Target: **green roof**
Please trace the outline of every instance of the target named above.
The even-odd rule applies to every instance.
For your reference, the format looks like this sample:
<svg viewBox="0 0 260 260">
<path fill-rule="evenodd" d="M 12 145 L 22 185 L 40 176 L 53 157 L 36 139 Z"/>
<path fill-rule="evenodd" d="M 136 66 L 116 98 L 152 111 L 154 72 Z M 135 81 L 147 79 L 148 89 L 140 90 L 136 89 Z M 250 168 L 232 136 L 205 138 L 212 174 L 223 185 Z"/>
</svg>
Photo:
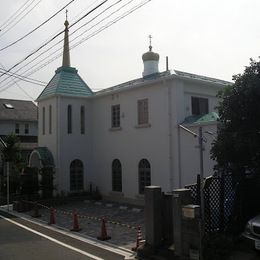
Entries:
<svg viewBox="0 0 260 260">
<path fill-rule="evenodd" d="M 217 113 L 216 112 L 212 112 L 207 114 L 201 115 L 193 115 L 185 118 L 183 124 L 196 124 L 207 123 L 214 122 L 218 121 L 219 117 Z"/>
<path fill-rule="evenodd" d="M 57 95 L 63 96 L 80 97 L 85 97 L 90 96 L 94 93 L 92 91 L 78 74 L 76 69 L 71 67 L 60 67 L 55 71 L 55 75 L 54 76 L 42 92 L 37 99 L 37 101 L 44 99 L 50 96 Z"/>
<path fill-rule="evenodd" d="M 43 167 L 50 166 L 54 166 L 54 160 L 52 154 L 47 147 L 38 147 L 33 150 L 38 152 L 38 153 L 43 166 Z"/>
</svg>

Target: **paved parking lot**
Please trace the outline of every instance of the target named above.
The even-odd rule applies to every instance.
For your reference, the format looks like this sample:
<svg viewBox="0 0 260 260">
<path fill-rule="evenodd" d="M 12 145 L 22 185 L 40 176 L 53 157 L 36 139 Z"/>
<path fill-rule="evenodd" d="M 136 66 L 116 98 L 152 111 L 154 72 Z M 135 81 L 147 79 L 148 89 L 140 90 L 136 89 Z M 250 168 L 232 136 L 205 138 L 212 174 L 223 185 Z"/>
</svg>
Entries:
<svg viewBox="0 0 260 260">
<path fill-rule="evenodd" d="M 72 229 L 73 225 L 73 212 L 77 212 L 78 216 L 79 225 L 82 229 L 79 233 L 95 238 L 101 234 L 101 220 L 103 217 L 106 221 L 106 226 L 107 234 L 112 238 L 107 242 L 130 249 L 135 245 L 137 237 L 137 227 L 140 226 L 144 238 L 145 234 L 144 229 L 144 208 L 119 204 L 115 203 L 97 202 L 91 201 L 84 201 L 80 202 L 77 202 L 55 207 L 55 215 L 56 225 L 68 229 Z M 49 222 L 50 213 L 48 208 L 41 208 L 39 211 L 41 215 L 40 219 L 46 222 Z"/>
</svg>

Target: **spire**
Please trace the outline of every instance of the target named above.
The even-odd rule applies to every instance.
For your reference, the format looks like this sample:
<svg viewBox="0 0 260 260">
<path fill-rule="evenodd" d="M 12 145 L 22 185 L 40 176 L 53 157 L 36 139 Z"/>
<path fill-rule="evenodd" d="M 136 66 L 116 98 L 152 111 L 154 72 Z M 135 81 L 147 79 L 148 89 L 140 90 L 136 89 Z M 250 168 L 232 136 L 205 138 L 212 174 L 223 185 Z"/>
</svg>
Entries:
<svg viewBox="0 0 260 260">
<path fill-rule="evenodd" d="M 65 67 L 70 67 L 70 60 L 69 43 L 69 37 L 68 33 L 69 31 L 68 27 L 69 23 L 67 20 L 67 15 L 68 11 L 66 9 L 66 19 L 64 25 L 65 25 L 64 36 L 64 42 L 63 55 L 63 59 L 62 66 Z"/>
</svg>

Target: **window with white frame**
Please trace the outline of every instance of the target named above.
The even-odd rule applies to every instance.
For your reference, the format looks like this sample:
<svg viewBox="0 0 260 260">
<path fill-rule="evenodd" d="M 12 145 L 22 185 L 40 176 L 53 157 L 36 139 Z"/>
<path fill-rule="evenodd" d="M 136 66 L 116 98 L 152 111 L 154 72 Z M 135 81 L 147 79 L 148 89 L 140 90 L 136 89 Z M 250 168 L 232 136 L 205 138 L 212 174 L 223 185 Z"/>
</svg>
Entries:
<svg viewBox="0 0 260 260">
<path fill-rule="evenodd" d="M 191 97 L 192 109 L 192 115 L 200 115 L 207 114 L 209 113 L 209 109 L 208 100 L 207 98 L 197 97 Z"/>
<path fill-rule="evenodd" d="M 80 108 L 80 128 L 81 134 L 85 134 L 85 108 L 86 107 L 82 106 Z"/>
<path fill-rule="evenodd" d="M 52 107 L 53 106 L 49 105 L 49 134 L 52 134 Z"/>
<path fill-rule="evenodd" d="M 42 110 L 42 134 L 45 135 L 45 107 L 43 107 Z"/>
<path fill-rule="evenodd" d="M 122 192 L 122 168 L 121 163 L 118 159 L 114 159 L 112 163 L 112 190 L 118 192 Z"/>
<path fill-rule="evenodd" d="M 67 110 L 67 133 L 70 134 L 72 133 L 72 106 L 70 105 L 68 105 Z"/>
<path fill-rule="evenodd" d="M 118 103 L 117 105 L 113 105 L 111 108 L 111 127 L 114 128 L 119 128 L 120 126 L 120 106 Z"/>
<path fill-rule="evenodd" d="M 150 123 L 149 122 L 148 105 L 148 99 L 146 98 L 147 99 L 138 100 L 138 125 L 142 125 Z"/>
<path fill-rule="evenodd" d="M 140 194 L 144 194 L 144 190 L 145 186 L 150 186 L 151 184 L 151 167 L 149 161 L 146 159 L 142 159 L 139 163 L 138 167 L 139 183 L 139 192 Z"/>
</svg>

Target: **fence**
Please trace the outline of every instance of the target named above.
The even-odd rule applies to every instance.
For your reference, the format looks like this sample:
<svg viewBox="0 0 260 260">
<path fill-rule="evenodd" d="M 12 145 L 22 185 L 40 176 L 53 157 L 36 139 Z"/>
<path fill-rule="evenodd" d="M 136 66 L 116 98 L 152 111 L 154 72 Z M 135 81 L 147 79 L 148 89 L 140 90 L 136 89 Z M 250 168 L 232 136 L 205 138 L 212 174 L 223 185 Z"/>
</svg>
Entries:
<svg viewBox="0 0 260 260">
<path fill-rule="evenodd" d="M 205 179 L 204 186 L 205 218 L 205 234 L 212 233 L 218 231 L 223 231 L 227 229 L 232 212 L 236 193 L 236 188 L 239 182 L 233 182 L 232 175 L 223 175 L 219 176 L 212 176 Z M 191 189 L 192 203 L 200 205 L 200 179 L 198 175 L 197 184 L 189 185 L 185 186 L 185 188 Z"/>
</svg>

